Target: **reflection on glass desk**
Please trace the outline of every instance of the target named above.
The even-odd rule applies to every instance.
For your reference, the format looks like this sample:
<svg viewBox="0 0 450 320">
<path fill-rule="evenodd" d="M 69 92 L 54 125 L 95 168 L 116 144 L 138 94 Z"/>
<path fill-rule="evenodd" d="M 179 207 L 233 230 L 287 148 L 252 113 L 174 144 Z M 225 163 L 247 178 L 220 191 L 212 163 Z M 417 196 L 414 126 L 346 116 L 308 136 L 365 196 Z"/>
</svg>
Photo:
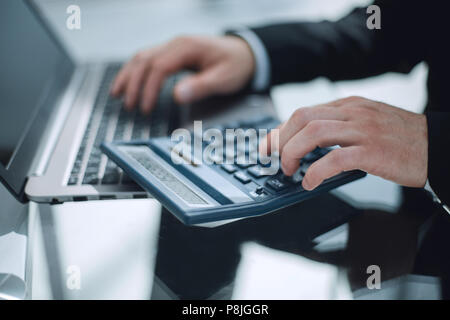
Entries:
<svg viewBox="0 0 450 320">
<path fill-rule="evenodd" d="M 425 219 L 416 213 L 402 213 L 395 214 L 378 211 L 360 210 L 354 208 L 331 194 L 328 194 L 266 216 L 238 221 L 216 228 L 187 227 L 174 218 L 170 213 L 163 209 L 161 220 L 152 298 L 195 299 L 229 299 L 235 295 L 234 289 L 241 284 L 236 283 L 236 273 L 242 258 L 241 251 L 242 245 L 249 242 L 255 242 L 261 245 L 315 261 L 330 264 L 344 270 L 350 289 L 364 297 L 368 277 L 367 266 L 376 265 L 380 267 L 382 276 L 382 284 L 399 277 L 414 273 L 427 274 L 427 267 L 417 270 L 418 236 L 419 227 Z M 348 221 L 348 240 L 345 247 L 321 252 L 315 249 L 316 244 L 313 240 L 319 235 Z M 409 297 L 436 298 L 436 286 L 431 286 L 431 293 L 427 296 L 427 292 L 409 292 Z M 284 271 L 274 270 L 259 279 L 267 282 Z M 284 297 L 282 292 L 261 295 L 268 298 Z M 291 285 L 297 285 L 294 280 Z M 295 288 L 284 287 L 290 290 Z"/>
</svg>

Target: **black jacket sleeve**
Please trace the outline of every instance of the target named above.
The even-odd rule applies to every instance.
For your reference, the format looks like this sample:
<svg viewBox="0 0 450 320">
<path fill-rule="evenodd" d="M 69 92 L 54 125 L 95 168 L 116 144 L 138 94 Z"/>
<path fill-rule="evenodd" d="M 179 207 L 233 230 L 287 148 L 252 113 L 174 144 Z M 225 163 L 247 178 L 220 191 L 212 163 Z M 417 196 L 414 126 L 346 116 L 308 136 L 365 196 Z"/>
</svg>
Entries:
<svg viewBox="0 0 450 320">
<path fill-rule="evenodd" d="M 426 112 L 427 119 L 429 148 L 428 153 L 428 179 L 431 187 L 441 201 L 448 206 L 450 203 L 450 149 L 450 112 Z"/>
<path fill-rule="evenodd" d="M 367 26 L 367 20 L 369 16 L 366 12 L 367 8 L 357 8 L 349 14 L 336 22 L 326 21 L 317 22 L 285 23 L 256 28 L 252 29 L 259 37 L 267 49 L 271 64 L 271 84 L 305 81 L 321 76 L 334 80 L 343 80 L 356 79 L 376 75 L 390 71 L 407 73 L 419 62 L 423 59 L 425 52 L 424 39 L 424 32 L 421 27 L 420 10 L 421 6 L 415 6 L 416 1 L 394 0 L 382 0 L 374 2 L 381 8 L 381 30 L 370 30 Z"/>
<path fill-rule="evenodd" d="M 436 74 L 442 69 L 442 76 L 436 75 L 429 81 L 429 105 L 427 115 L 429 142 L 428 175 L 431 187 L 444 204 L 450 205 L 450 114 L 447 102 L 445 85 L 448 75 L 448 55 L 440 60 L 439 56 L 448 51 L 437 49 L 435 44 L 443 41 L 442 33 L 445 28 L 444 15 L 448 12 L 443 5 L 444 1 L 426 3 L 418 0 L 377 0 L 373 3 L 381 8 L 381 30 L 370 30 L 367 26 L 367 8 L 357 8 L 338 21 L 304 22 L 285 23 L 255 28 L 252 29 L 262 41 L 269 55 L 271 66 L 271 84 L 306 81 L 319 77 L 325 77 L 333 81 L 363 78 L 389 72 L 407 73 L 419 62 L 426 61 Z M 441 37 L 437 43 L 436 37 Z"/>
</svg>

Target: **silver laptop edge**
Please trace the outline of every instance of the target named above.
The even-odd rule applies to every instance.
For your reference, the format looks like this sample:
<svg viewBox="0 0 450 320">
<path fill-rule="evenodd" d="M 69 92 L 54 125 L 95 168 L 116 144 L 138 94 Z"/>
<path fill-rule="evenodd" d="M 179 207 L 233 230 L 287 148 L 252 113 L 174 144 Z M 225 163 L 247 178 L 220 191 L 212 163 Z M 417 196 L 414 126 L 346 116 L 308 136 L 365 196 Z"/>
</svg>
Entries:
<svg viewBox="0 0 450 320">
<path fill-rule="evenodd" d="M 71 82 L 65 92 L 57 109 L 59 116 L 52 121 L 52 126 L 48 129 L 50 133 L 43 143 L 42 148 L 46 150 L 39 161 L 34 175 L 30 176 L 25 188 L 25 193 L 29 199 L 38 202 L 45 202 L 58 203 L 68 201 L 79 200 L 116 199 L 122 198 L 145 197 L 146 193 L 136 186 L 119 184 L 111 185 L 80 185 L 68 186 L 67 181 L 79 147 L 92 111 L 107 64 L 97 64 L 78 67 Z M 86 166 L 89 154 L 85 154 L 82 166 Z M 94 121 L 101 121 L 98 117 Z M 80 86 L 78 77 L 82 82 Z M 57 125 L 63 122 L 63 126 Z"/>
<path fill-rule="evenodd" d="M 66 88 L 60 93 L 43 135 L 40 140 L 38 150 L 33 158 L 32 165 L 32 173 L 28 178 L 24 191 L 27 198 L 36 202 L 57 203 L 75 200 L 110 199 L 121 198 L 146 197 L 147 195 L 144 191 L 135 185 L 124 185 L 120 184 L 102 185 L 79 184 L 68 186 L 67 182 L 81 142 L 94 107 L 97 97 L 108 63 L 89 64 L 77 65 Z M 28 6 L 33 10 L 48 33 L 61 48 L 65 47 L 58 37 L 54 36 L 50 25 L 39 8 L 31 1 L 27 1 Z M 90 154 L 86 152 L 84 156 L 82 166 L 86 166 Z M 95 139 L 95 134 L 90 133 L 90 140 Z M 101 114 L 95 121 L 99 122 Z M 102 156 L 104 164 L 106 156 Z M 69 58 L 75 63 L 74 58 Z"/>
</svg>

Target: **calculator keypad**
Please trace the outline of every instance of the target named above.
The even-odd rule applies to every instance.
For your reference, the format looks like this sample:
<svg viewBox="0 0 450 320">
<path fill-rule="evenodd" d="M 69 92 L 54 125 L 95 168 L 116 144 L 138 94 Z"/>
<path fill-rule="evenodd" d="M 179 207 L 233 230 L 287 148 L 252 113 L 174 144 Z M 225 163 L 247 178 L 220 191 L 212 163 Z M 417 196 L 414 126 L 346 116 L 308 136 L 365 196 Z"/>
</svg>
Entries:
<svg viewBox="0 0 450 320">
<path fill-rule="evenodd" d="M 248 140 L 243 144 L 238 145 L 236 139 L 234 139 L 234 145 L 235 155 L 233 164 L 227 163 L 217 164 L 218 160 L 212 166 L 224 174 L 232 181 L 242 186 L 242 189 L 246 190 L 250 196 L 256 200 L 263 200 L 267 197 L 292 190 L 301 187 L 301 183 L 305 173 L 311 163 L 315 161 L 327 153 L 330 149 L 322 148 L 318 148 L 304 157 L 301 161 L 300 167 L 292 177 L 288 177 L 283 174 L 279 168 L 279 160 L 275 163 L 264 164 L 257 161 L 258 157 L 257 145 L 251 145 Z M 264 117 L 253 121 L 247 120 L 213 127 L 225 133 L 225 128 L 231 129 L 236 128 L 240 128 L 244 129 L 253 128 L 257 129 L 261 128 L 270 129 L 275 127 L 280 123 L 276 120 L 269 117 Z M 224 134 L 224 147 L 227 140 Z M 226 160 L 225 155 L 227 150 L 225 150 L 223 159 Z"/>
</svg>

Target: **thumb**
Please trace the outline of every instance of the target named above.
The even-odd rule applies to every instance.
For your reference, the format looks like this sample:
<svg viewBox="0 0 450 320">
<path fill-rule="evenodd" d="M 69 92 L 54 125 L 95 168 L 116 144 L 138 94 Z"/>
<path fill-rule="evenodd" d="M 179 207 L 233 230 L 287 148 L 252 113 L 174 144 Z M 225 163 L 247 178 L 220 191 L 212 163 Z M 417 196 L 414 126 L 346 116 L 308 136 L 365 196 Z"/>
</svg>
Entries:
<svg viewBox="0 0 450 320">
<path fill-rule="evenodd" d="M 215 93 L 217 93 L 219 84 L 216 79 L 221 79 L 216 76 L 214 71 L 209 70 L 193 75 L 189 76 L 183 79 L 175 86 L 174 91 L 174 96 L 176 101 L 180 104 L 185 104 L 189 103 L 194 102 L 207 97 Z"/>
</svg>

